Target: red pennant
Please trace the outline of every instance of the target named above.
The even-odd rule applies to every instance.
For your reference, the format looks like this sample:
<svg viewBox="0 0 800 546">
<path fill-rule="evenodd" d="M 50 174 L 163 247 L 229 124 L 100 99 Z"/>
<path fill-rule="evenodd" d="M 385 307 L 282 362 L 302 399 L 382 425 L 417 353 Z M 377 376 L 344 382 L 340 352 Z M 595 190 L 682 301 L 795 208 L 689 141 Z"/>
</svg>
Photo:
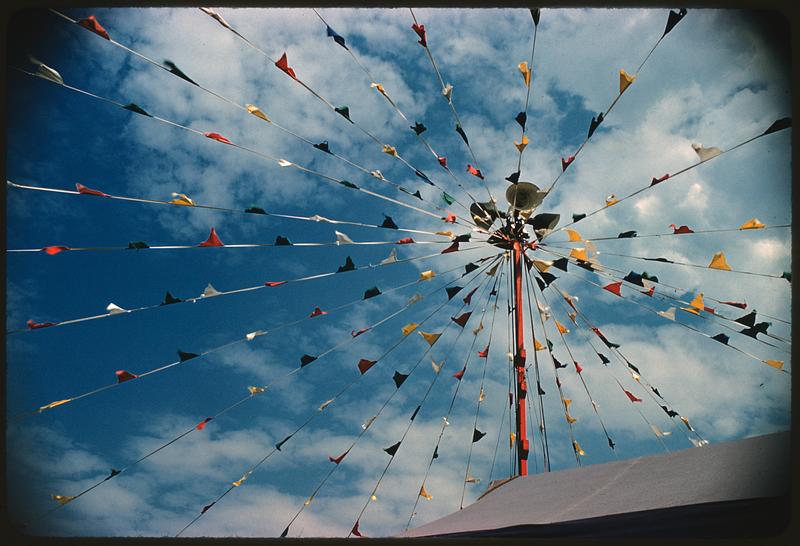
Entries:
<svg viewBox="0 0 800 546">
<path fill-rule="evenodd" d="M 562 158 L 561 160 L 562 168 L 562 172 L 566 170 L 569 165 L 575 160 L 575 156 L 570 156 L 566 159 Z"/>
<path fill-rule="evenodd" d="M 317 316 L 329 314 L 325 311 L 322 311 L 319 307 L 315 307 L 314 311 L 309 315 L 310 319 Z"/>
<path fill-rule="evenodd" d="M 226 144 L 231 145 L 233 144 L 230 140 L 218 133 L 212 132 L 206 132 L 205 131 L 204 136 L 208 138 L 213 139 Z"/>
<path fill-rule="evenodd" d="M 466 324 L 470 317 L 473 311 L 469 311 L 464 313 L 458 317 L 451 317 L 451 320 L 463 328 Z"/>
<path fill-rule="evenodd" d="M 138 377 L 137 375 L 124 370 L 119 370 L 115 372 L 117 377 L 117 383 L 120 383 L 134 379 Z"/>
<path fill-rule="evenodd" d="M 573 362 L 576 370 L 576 372 L 580 374 L 583 370 L 582 366 L 576 361 Z"/>
<path fill-rule="evenodd" d="M 743 302 L 727 301 L 721 301 L 720 303 L 739 308 L 743 310 L 747 308 L 747 303 Z"/>
<path fill-rule="evenodd" d="M 440 164 L 443 168 L 447 168 L 447 158 L 443 156 L 437 156 L 437 159 Z"/>
<path fill-rule="evenodd" d="M 329 456 L 329 460 L 334 463 L 338 465 L 344 459 L 347 454 L 347 452 L 346 452 L 335 458 L 331 456 Z"/>
<path fill-rule="evenodd" d="M 211 227 L 210 234 L 206 241 L 203 242 L 198 245 L 200 247 L 220 247 L 224 246 L 224 245 L 217 235 L 214 227 Z"/>
<path fill-rule="evenodd" d="M 624 389 L 623 389 L 625 393 L 632 403 L 633 402 L 642 402 L 642 399 L 639 398 L 630 392 Z"/>
<path fill-rule="evenodd" d="M 455 224 L 457 220 L 456 214 L 450 213 L 448 211 L 448 215 L 442 220 L 446 223 L 451 223 Z"/>
<path fill-rule="evenodd" d="M 688 227 L 689 226 L 683 225 L 679 227 L 678 227 L 674 224 L 670 224 L 670 226 L 669 227 L 673 229 L 673 234 L 684 234 L 693 233 L 695 232 Z"/>
<path fill-rule="evenodd" d="M 76 187 L 77 191 L 81 194 L 92 195 L 104 197 L 110 197 L 109 195 L 97 190 L 92 189 L 85 186 L 79 183 L 76 183 Z"/>
<path fill-rule="evenodd" d="M 618 281 L 618 282 L 611 283 L 603 287 L 603 289 L 608 291 L 616 295 L 621 297 L 621 291 L 622 281 Z"/>
<path fill-rule="evenodd" d="M 411 237 L 407 237 L 397 241 L 395 244 L 401 245 L 410 244 L 414 244 L 415 242 Z"/>
<path fill-rule="evenodd" d="M 653 177 L 650 186 L 653 186 L 666 180 L 670 178 L 670 174 L 666 174 L 659 178 Z"/>
<path fill-rule="evenodd" d="M 459 242 L 455 241 L 447 248 L 442 251 L 441 254 L 449 253 L 458 251 L 459 249 Z"/>
<path fill-rule="evenodd" d="M 478 356 L 482 358 L 487 358 L 488 356 L 489 349 L 489 345 L 487 344 L 486 348 L 478 353 Z"/>
<path fill-rule="evenodd" d="M 353 338 L 357 337 L 362 334 L 366 332 L 371 329 L 368 327 L 360 330 L 356 331 L 355 330 L 351 331 L 351 335 Z"/>
<path fill-rule="evenodd" d="M 477 287 L 467 294 L 467 295 L 463 300 L 466 305 L 470 305 L 471 303 L 471 299 L 474 293 L 477 291 L 478 287 Z"/>
<path fill-rule="evenodd" d="M 646 295 L 652 297 L 654 293 L 654 287 L 650 287 L 649 290 L 643 291 L 641 291 L 641 293 Z"/>
<path fill-rule="evenodd" d="M 57 246 L 51 246 L 43 248 L 41 250 L 49 255 L 54 255 L 59 253 L 63 251 L 67 251 L 71 249 L 67 246 L 63 246 L 59 245 Z"/>
<path fill-rule="evenodd" d="M 414 31 L 419 37 L 421 39 L 417 42 L 424 47 L 427 47 L 426 34 L 425 26 L 416 23 L 411 26 Z"/>
<path fill-rule="evenodd" d="M 366 359 L 361 359 L 358 363 L 358 367 L 362 375 L 372 367 L 377 361 L 370 360 Z"/>
<path fill-rule="evenodd" d="M 364 536 L 360 533 L 359 528 L 359 521 L 357 521 L 354 525 L 350 533 L 357 537 L 361 537 Z"/>
<path fill-rule="evenodd" d="M 274 287 L 282 285 L 287 283 L 289 281 L 267 281 L 269 282 L 265 282 L 265 286 L 272 287 Z"/>
<path fill-rule="evenodd" d="M 293 69 L 288 66 L 287 54 L 284 52 L 282 56 L 275 64 L 276 66 L 287 74 L 294 79 L 297 80 L 296 74 Z"/>
<path fill-rule="evenodd" d="M 454 374 L 453 373 L 453 377 L 460 381 L 463 377 L 465 373 L 466 369 L 466 365 L 463 369 L 458 372 Z"/>
<path fill-rule="evenodd" d="M 27 323 L 27 327 L 30 329 L 39 329 L 53 326 L 56 324 L 51 322 L 37 323 L 32 320 L 28 320 Z"/>
<path fill-rule="evenodd" d="M 110 37 L 108 33 L 100 24 L 96 19 L 94 15 L 90 15 L 88 18 L 77 21 L 79 25 L 91 31 L 107 40 L 110 40 Z"/>
<path fill-rule="evenodd" d="M 470 164 L 467 165 L 467 170 L 469 173 L 474 175 L 483 180 L 484 178 L 480 170 L 475 168 Z"/>
<path fill-rule="evenodd" d="M 711 314 L 715 314 L 715 310 L 712 308 L 704 306 L 704 310 L 709 313 Z"/>
<path fill-rule="evenodd" d="M 202 430 L 205 428 L 206 424 L 212 420 L 213 420 L 213 417 L 208 417 L 204 419 L 204 420 L 197 424 L 195 428 L 198 430 Z"/>
</svg>

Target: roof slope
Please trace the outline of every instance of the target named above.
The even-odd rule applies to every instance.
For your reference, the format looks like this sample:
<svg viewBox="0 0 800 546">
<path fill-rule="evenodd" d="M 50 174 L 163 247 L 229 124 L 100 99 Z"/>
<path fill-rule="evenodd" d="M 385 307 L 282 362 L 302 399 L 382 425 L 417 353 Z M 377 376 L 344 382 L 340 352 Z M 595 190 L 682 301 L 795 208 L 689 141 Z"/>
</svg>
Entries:
<svg viewBox="0 0 800 546">
<path fill-rule="evenodd" d="M 768 509 L 765 504 L 763 510 L 771 511 L 783 501 L 776 498 L 788 495 L 789 483 L 790 433 L 782 432 L 773 434 L 668 453 L 519 478 L 503 484 L 463 510 L 406 532 L 403 536 L 417 537 L 450 535 L 471 536 L 612 536 L 632 533 L 632 528 L 655 530 L 666 520 L 680 521 L 687 530 L 692 517 L 707 524 L 712 512 L 722 526 L 731 525 L 721 519 L 756 513 L 752 499 L 772 499 Z M 599 523 L 605 527 L 605 532 L 596 531 Z M 608 533 L 611 520 L 618 522 Z M 515 528 L 513 532 L 495 532 Z M 638 532 L 639 537 L 650 533 Z"/>
</svg>

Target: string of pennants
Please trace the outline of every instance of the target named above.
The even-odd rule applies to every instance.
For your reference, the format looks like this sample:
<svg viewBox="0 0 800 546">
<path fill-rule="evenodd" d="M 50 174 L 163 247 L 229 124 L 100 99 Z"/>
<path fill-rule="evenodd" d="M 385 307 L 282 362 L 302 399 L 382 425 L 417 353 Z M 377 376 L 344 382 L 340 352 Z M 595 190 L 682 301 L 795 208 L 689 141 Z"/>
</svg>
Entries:
<svg viewBox="0 0 800 546">
<path fill-rule="evenodd" d="M 420 24 L 415 15 L 413 9 L 409 8 L 414 23 L 411 27 L 420 39 L 418 42 L 424 49 L 435 73 L 442 88 L 442 95 L 447 102 L 454 120 L 456 124 L 455 129 L 465 144 L 470 154 L 475 165 L 467 164 L 467 172 L 480 179 L 492 203 L 494 199 L 485 181 L 485 177 L 479 168 L 478 161 L 467 136 L 457 112 L 452 98 L 454 86 L 448 82 L 446 85 L 427 41 L 427 32 L 424 25 Z M 437 156 L 439 163 L 446 168 L 446 158 Z"/>
<path fill-rule="evenodd" d="M 291 167 L 315 176 L 327 182 L 358 191 L 435 218 L 440 218 L 441 216 L 428 210 L 416 206 L 361 187 L 345 179 L 338 179 L 283 158 L 277 158 L 265 153 L 241 144 L 235 143 L 219 133 L 215 132 L 201 131 L 155 115 L 145 112 L 139 107 L 132 103 L 125 104 L 70 85 L 66 84 L 58 72 L 40 62 L 30 59 L 37 67 L 36 73 L 14 67 L 19 72 L 44 79 L 68 89 L 136 113 L 157 121 L 247 152 L 277 164 L 284 168 Z M 392 184 L 380 171 L 363 168 L 375 179 Z M 451 223 L 462 223 L 475 226 L 471 220 L 462 218 L 454 214 L 448 213 L 457 219 Z M 398 189 L 421 200 L 422 196 L 418 191 L 411 193 L 397 184 Z M 190 200 L 185 200 L 185 205 L 192 206 Z"/>
<path fill-rule="evenodd" d="M 566 229 L 580 221 L 606 210 L 612 206 L 621 203 L 655 187 L 664 182 L 675 178 L 715 158 L 744 146 L 762 137 L 787 129 L 791 127 L 791 118 L 786 117 L 777 120 L 763 132 L 747 139 L 725 150 L 714 147 L 705 148 L 698 144 L 691 145 L 700 160 L 673 173 L 668 173 L 660 177 L 653 177 L 649 185 L 640 188 L 618 199 L 613 193 L 607 197 L 603 206 L 588 213 L 572 214 L 573 221 L 544 235 L 543 239 L 553 234 Z M 758 229 L 756 226 L 750 229 Z"/>
<path fill-rule="evenodd" d="M 563 231 L 567 234 L 568 239 L 564 241 L 551 241 L 550 244 L 554 243 L 562 243 L 581 242 L 584 240 L 589 240 L 593 242 L 600 241 L 616 241 L 621 239 L 636 238 L 665 237 L 688 234 L 731 233 L 736 233 L 744 231 L 777 229 L 786 228 L 791 228 L 791 224 L 787 224 L 765 225 L 756 218 L 747 221 L 737 228 L 705 229 L 693 229 L 685 225 L 678 226 L 674 224 L 667 226 L 673 231 L 664 233 L 644 234 L 640 234 L 635 230 L 630 230 L 622 232 L 615 236 L 583 236 L 574 229 L 567 228 Z"/>
<path fill-rule="evenodd" d="M 300 371 L 310 363 L 301 358 L 301 366 L 274 380 L 268 385 L 247 387 L 249 395 L 239 400 L 217 412 L 211 417 L 207 417 L 191 428 L 166 442 L 125 466 L 120 470 L 112 469 L 111 474 L 107 477 L 74 496 L 62 495 L 52 496 L 62 507 L 142 461 L 157 453 L 196 430 L 203 430 L 207 424 L 242 404 L 256 395 L 266 392 L 277 384 Z M 356 332 L 333 348 L 338 348 L 359 336 L 370 331 L 391 318 L 408 309 L 417 302 L 434 294 L 456 282 L 458 277 L 431 290 L 423 296 L 414 296 L 407 303 L 391 314 L 375 323 Z M 269 330 L 257 330 L 247 335 L 245 339 L 249 341 L 287 326 L 296 325 L 317 315 L 312 312 L 312 316 L 275 326 Z M 118 380 L 113 386 L 166 369 L 166 366 L 138 375 L 123 370 L 116 372 Z M 240 342 L 245 340 L 239 339 L 214 348 L 198 355 L 182 352 L 180 363 L 190 359 L 200 357 Z M 414 281 L 385 291 L 387 293 L 429 280 L 437 276 L 430 270 L 427 274 Z M 451 301 L 452 298 L 448 290 L 448 299 L 437 308 L 434 312 L 421 322 L 423 323 Z M 355 300 L 330 310 L 333 312 L 358 303 L 364 300 Z M 322 411 L 334 401 L 335 397 L 322 405 L 317 411 Z M 239 486 L 253 471 L 245 474 L 234 486 Z M 465 266 L 460 266 L 443 272 L 440 275 L 446 275 Z M 40 408 L 39 412 L 46 408 L 67 403 L 63 401 Z M 359 377 L 365 373 L 369 368 L 362 370 L 362 366 L 359 362 Z M 490 262 L 480 268 L 481 272 L 486 269 L 492 264 Z M 321 358 L 324 354 L 319 354 L 314 360 Z M 401 338 L 401 342 L 408 336 L 404 334 Z M 328 353 L 334 349 L 330 349 L 324 353 Z M 463 273 L 462 278 L 469 273 Z M 477 277 L 473 276 L 471 282 Z M 381 358 L 386 357 L 386 352 Z M 472 272 L 479 270 L 475 268 Z"/>
<path fill-rule="evenodd" d="M 99 34 L 113 44 L 157 67 L 167 71 L 193 85 L 242 110 L 250 113 L 282 131 L 356 168 L 381 180 L 387 181 L 405 193 L 423 199 L 418 191 L 413 193 L 401 186 L 384 178 L 380 171 L 369 169 L 359 165 L 344 157 L 331 151 L 328 142 L 314 143 L 275 122 L 257 106 L 250 104 L 242 105 L 203 86 L 188 76 L 171 61 L 165 61 L 163 65 L 144 55 L 111 39 L 107 35 Z M 394 147 L 386 144 L 353 121 L 350 117 L 350 110 L 348 106 L 335 107 L 328 101 L 297 78 L 294 71 L 288 64 L 285 52 L 277 62 L 238 32 L 214 10 L 209 8 L 199 8 L 204 12 L 219 22 L 222 26 L 231 31 L 270 60 L 278 68 L 300 84 L 334 111 L 344 117 L 352 124 L 380 145 L 383 152 L 398 159 L 414 171 L 417 176 L 429 185 L 442 189 L 425 174 L 400 156 Z M 55 10 L 50 11 L 68 21 L 93 31 L 93 29 Z M 149 115 L 134 103 L 129 110 L 142 114 Z M 223 136 L 221 142 L 230 143 Z"/>
<path fill-rule="evenodd" d="M 320 406 L 317 412 L 313 414 L 297 428 L 282 440 L 276 444 L 274 448 L 265 454 L 263 458 L 249 468 L 238 482 L 234 482 L 225 491 L 209 504 L 205 506 L 195 518 L 175 535 L 180 535 L 203 516 L 206 512 L 246 479 L 260 466 L 285 444 L 325 410 L 333 405 L 335 401 L 356 384 L 370 369 L 383 360 L 407 339 L 410 333 L 404 330 L 401 337 L 385 351 L 373 360 L 362 358 L 358 363 L 359 374 L 333 396 Z M 418 327 L 423 325 L 441 310 L 449 304 L 455 294 L 459 292 L 480 276 L 475 275 L 464 287 L 455 286 L 446 288 L 448 295 L 448 299 L 436 308 L 416 325 Z M 449 324 L 448 323 L 442 332 L 418 332 L 428 344 L 425 354 L 430 350 L 443 334 Z M 375 419 L 371 418 L 364 426 L 369 428 Z M 393 377 L 397 389 L 405 380 L 399 382 Z M 491 263 L 484 265 L 484 268 L 488 267 Z M 501 255 L 494 258 L 498 259 Z"/>
<path fill-rule="evenodd" d="M 606 111 L 592 118 L 587 136 L 572 155 L 561 159 L 561 171 L 545 191 L 544 199 L 552 192 L 563 174 L 576 159 L 602 122 L 606 119 L 623 94 L 635 80 L 652 54 L 664 38 L 678 23 L 686 15 L 687 10 L 682 8 L 677 12 L 670 10 L 664 32 L 655 43 L 633 74 L 628 74 L 624 68 L 619 70 L 619 91 Z M 520 113 L 515 120 L 524 128 L 527 118 L 526 113 Z M 506 179 L 515 184 L 519 177 L 519 171 Z"/>
<path fill-rule="evenodd" d="M 685 323 L 674 321 L 676 324 L 689 329 L 703 336 L 720 342 L 724 345 L 732 349 L 760 362 L 767 364 L 785 373 L 789 373 L 782 369 L 785 362 L 768 359 L 763 359 L 728 343 L 729 337 L 723 333 L 716 336 L 712 336 L 701 331 Z M 669 320 L 674 320 L 674 309 L 665 311 L 660 311 L 643 304 L 640 302 L 618 294 L 621 299 L 635 304 L 649 311 Z M 767 326 L 761 326 L 757 328 L 748 327 L 747 335 L 757 339 L 756 335 L 759 331 L 764 330 L 768 327 L 768 323 L 762 323 Z M 605 289 L 603 285 L 594 282 L 590 280 L 574 274 L 574 272 L 568 272 L 574 277 L 599 288 Z M 544 289 L 557 278 L 549 274 L 549 282 L 538 279 L 536 279 L 542 283 L 540 288 Z M 702 310 L 692 306 L 688 308 L 690 313 L 700 316 L 700 311 L 706 311 L 705 306 Z M 702 305 L 702 298 L 700 298 L 694 303 L 697 305 Z M 541 278 L 549 273 L 540 273 Z M 595 268 L 593 272 L 600 274 Z M 649 295 L 649 290 L 645 293 Z"/>
<path fill-rule="evenodd" d="M 206 209 L 230 213 L 245 213 L 278 218 L 304 221 L 357 226 L 358 227 L 391 229 L 404 232 L 447 237 L 451 239 L 462 237 L 461 243 L 469 239 L 466 234 L 457 235 L 450 231 L 444 231 L 434 232 L 423 230 L 400 227 L 396 224 L 392 217 L 385 214 L 382 224 L 369 224 L 361 222 L 326 218 L 318 214 L 307 216 L 292 215 L 281 213 L 270 212 L 256 205 L 252 205 L 245 209 L 235 209 L 197 203 L 190 197 L 184 194 L 174 192 L 170 201 L 163 201 L 143 198 L 111 195 L 85 186 L 77 182 L 75 191 L 49 187 L 25 185 L 6 180 L 7 185 L 12 188 L 73 195 L 93 195 L 126 202 L 184 207 L 195 209 Z M 484 233 L 486 231 L 479 228 L 473 228 L 473 231 Z"/>
<path fill-rule="evenodd" d="M 412 123 L 409 119 L 387 92 L 383 84 L 379 83 L 366 66 L 360 62 L 353 50 L 346 45 L 345 38 L 332 29 L 328 23 L 316 9 L 312 9 L 326 27 L 326 35 L 332 38 L 334 42 L 346 50 L 358 67 L 366 74 L 370 81 L 370 87 L 374 89 L 384 97 L 395 113 L 399 115 L 406 123 Z M 428 129 L 423 122 L 415 121 L 413 125 L 408 126 L 417 138 L 436 159 L 438 163 L 450 176 L 458 187 L 466 193 L 473 203 L 477 203 L 475 197 L 462 185 L 448 165 L 446 155 L 441 155 L 435 151 L 426 138 L 421 135 Z M 421 36 L 420 44 L 426 43 L 424 25 L 421 29 L 412 26 L 417 34 Z M 453 200 L 466 209 L 467 208 L 454 197 Z M 434 185 L 445 193 L 446 191 L 434 183 Z"/>
<path fill-rule="evenodd" d="M 396 264 L 414 262 L 434 258 L 454 252 L 467 252 L 485 248 L 481 246 L 460 249 L 457 242 L 441 252 L 402 259 L 397 258 L 396 248 L 391 252 L 388 257 L 377 264 L 369 264 L 361 266 L 356 266 L 351 257 L 347 256 L 344 264 L 335 271 L 276 281 L 267 281 L 260 285 L 224 291 L 217 290 L 210 283 L 199 296 L 184 299 L 173 296 L 171 292 L 167 291 L 161 303 L 129 309 L 123 308 L 111 302 L 106 308 L 107 313 L 56 322 L 37 322 L 31 319 L 27 322 L 27 330 L 35 330 L 71 324 L 160 308 L 167 305 L 202 302 L 214 297 L 219 297 L 276 287 L 288 284 L 309 281 L 332 276 L 340 273 L 372 269 Z M 379 295 L 378 287 L 372 287 L 365 292 L 365 299 Z M 27 331 L 24 329 L 6 331 L 8 335 Z"/>
</svg>

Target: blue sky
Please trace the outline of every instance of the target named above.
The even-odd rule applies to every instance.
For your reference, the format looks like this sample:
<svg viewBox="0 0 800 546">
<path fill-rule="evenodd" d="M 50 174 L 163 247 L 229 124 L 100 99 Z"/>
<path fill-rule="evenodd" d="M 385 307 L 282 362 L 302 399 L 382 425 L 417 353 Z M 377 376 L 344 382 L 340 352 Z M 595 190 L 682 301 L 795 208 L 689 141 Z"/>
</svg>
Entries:
<svg viewBox="0 0 800 546">
<path fill-rule="evenodd" d="M 461 270 L 253 340 L 8 426 L 10 511 L 35 534 L 171 536 L 356 375 L 359 358 L 375 358 L 400 337 L 400 327 L 425 317 L 446 301 L 443 289 L 189 436 L 44 519 L 36 517 L 53 506 L 50 494 L 73 495 L 246 395 L 246 386 L 266 384 L 296 368 L 303 353 L 317 354 L 397 310 L 411 297 L 456 278 Z M 168 200 L 172 192 L 185 193 L 199 203 L 242 209 L 254 204 L 275 212 L 380 224 L 388 213 L 399 226 L 439 232 L 448 224 L 343 188 L 11 70 L 8 80 L 7 176 L 15 182 L 71 190 L 76 182 L 116 195 Z M 664 40 L 542 208 L 565 218 L 601 207 L 607 194 L 621 196 L 697 161 L 692 142 L 727 149 L 791 114 L 788 66 L 749 13 L 693 9 Z M 413 281 L 427 268 L 441 273 L 495 252 L 490 248 L 11 336 L 7 338 L 7 412 L 12 415 L 113 382 L 116 369 L 140 373 L 174 361 L 176 349 L 199 353 L 260 330 L 359 299 L 373 285 L 385 290 Z M 198 296 L 209 282 L 222 291 L 335 270 L 349 254 L 358 266 L 382 261 L 393 246 L 320 247 L 7 254 L 7 328 L 101 314 L 110 301 L 125 308 L 159 304 L 167 290 L 179 298 Z M 705 439 L 715 442 L 786 429 L 789 425 L 790 377 L 579 280 L 609 281 L 573 267 L 556 285 L 579 298 L 579 306 Z M 426 208 L 443 205 L 433 189 L 199 9 L 68 10 L 75 20 L 94 14 L 114 39 L 158 61 L 169 59 L 202 85 L 240 103 L 255 103 L 276 122 L 414 190 L 420 188 Z M 546 186 L 557 176 L 563 158 L 582 142 L 592 116 L 606 109 L 618 91 L 618 70 L 634 71 L 663 30 L 668 10 L 541 10 L 522 179 Z M 20 36 L 45 36 L 16 42 L 20 68 L 26 52 L 59 71 L 66 83 L 123 103 L 134 102 L 154 114 L 400 199 L 403 194 L 45 11 L 36 11 L 19 28 Z M 280 234 L 296 242 L 333 242 L 336 228 L 358 241 L 396 241 L 396 232 L 175 207 L 165 207 L 8 188 L 8 248 L 123 246 L 140 239 L 154 245 L 199 244 L 214 226 L 224 243 L 270 243 Z M 524 107 L 525 89 L 516 64 L 529 58 L 533 27 L 528 10 L 445 10 L 415 9 L 445 80 L 454 84 L 454 102 L 492 193 L 504 204 L 505 178 L 516 168 L 519 128 L 513 118 Z M 187 536 L 277 536 L 330 468 L 327 456 L 340 454 L 394 390 L 393 371 L 408 372 L 428 346 L 418 335 L 410 337 L 187 532 Z M 667 232 L 669 223 L 700 229 L 734 228 L 755 216 L 767 225 L 791 223 L 790 130 L 769 135 L 575 226 L 584 237 Z M 325 27 L 311 10 L 225 9 L 219 13 L 275 60 L 285 51 L 299 78 L 336 105 L 349 104 L 352 117 L 457 196 L 467 201 L 346 52 L 325 36 Z M 603 256 L 604 252 L 669 258 L 704 265 L 720 250 L 734 269 L 780 275 L 791 268 L 790 230 L 772 230 L 597 242 L 600 263 L 626 272 L 646 270 L 668 284 L 724 300 L 737 300 L 773 317 L 790 318 L 790 284 L 783 280 Z M 463 171 L 472 160 L 458 135 L 407 10 L 320 10 L 410 119 L 425 122 L 429 142 L 446 156 L 460 182 L 483 199 L 477 180 Z M 640 391 L 617 360 L 603 368 L 550 289 L 554 317 L 572 329 L 566 337 L 618 450 L 612 454 L 577 375 L 571 367 L 559 373 L 587 465 L 664 451 L 644 419 L 673 434 L 661 439 L 671 451 L 692 446 L 650 398 L 633 407 L 614 381 Z M 471 321 L 453 348 L 457 327 L 451 324 L 430 355 L 447 363 L 361 522 L 361 531 L 372 536 L 398 534 L 407 520 L 462 367 L 484 302 L 475 296 Z M 293 528 L 290 536 L 346 536 L 389 458 L 381 449 L 397 442 L 433 377 L 427 356 Z M 484 363 L 473 355 L 426 487 L 435 499 L 420 501 L 414 523 L 424 523 L 457 510 Z M 478 427 L 489 434 L 474 446 L 470 473 L 483 481 L 467 487 L 466 502 L 473 502 L 488 483 L 495 442 L 502 435 L 492 478 L 508 475 L 507 429 L 499 429 L 507 387 L 505 293 L 502 289 Z M 553 471 L 575 465 L 551 369 L 542 373 Z M 789 361 L 789 355 L 729 331 L 731 343 L 760 357 Z M 462 303 L 458 296 L 422 329 L 441 332 Z M 678 320 L 713 336 L 723 330 L 709 321 L 679 312 Z M 430 254 L 443 245 L 396 246 L 401 258 Z M 570 361 L 549 320 L 547 328 L 559 360 Z M 489 333 L 490 307 L 475 346 L 482 350 Z M 791 327 L 774 320 L 770 332 L 789 339 Z M 635 300 L 664 311 L 665 302 L 634 296 Z M 716 306 L 734 319 L 745 312 Z"/>
</svg>

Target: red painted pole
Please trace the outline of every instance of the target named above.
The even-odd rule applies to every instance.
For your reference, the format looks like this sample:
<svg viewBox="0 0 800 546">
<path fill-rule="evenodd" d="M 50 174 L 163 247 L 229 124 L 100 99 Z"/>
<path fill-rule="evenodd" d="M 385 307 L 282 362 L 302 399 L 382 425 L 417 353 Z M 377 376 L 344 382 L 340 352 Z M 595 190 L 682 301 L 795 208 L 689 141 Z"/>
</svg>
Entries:
<svg viewBox="0 0 800 546">
<path fill-rule="evenodd" d="M 515 329 L 514 364 L 516 375 L 516 434 L 519 476 L 527 476 L 527 463 L 529 448 L 529 443 L 527 438 L 526 415 L 526 402 L 527 388 L 525 380 L 525 372 L 526 354 L 524 344 L 524 328 L 522 294 L 522 254 L 520 242 L 516 240 L 513 245 L 514 314 L 515 318 Z"/>
</svg>

